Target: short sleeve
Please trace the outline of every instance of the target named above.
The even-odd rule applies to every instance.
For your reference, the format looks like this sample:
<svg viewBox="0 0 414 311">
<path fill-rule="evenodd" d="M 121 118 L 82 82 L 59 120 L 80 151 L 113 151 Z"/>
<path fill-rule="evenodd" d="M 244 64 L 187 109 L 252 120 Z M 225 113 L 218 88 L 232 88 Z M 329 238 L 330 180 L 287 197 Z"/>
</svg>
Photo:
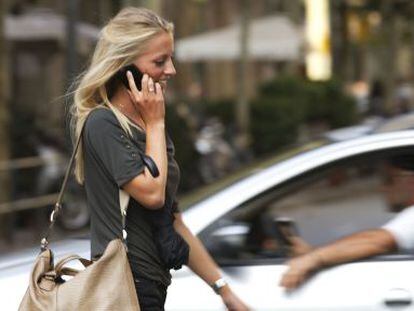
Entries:
<svg viewBox="0 0 414 311">
<path fill-rule="evenodd" d="M 91 112 L 87 119 L 83 135 L 84 141 L 84 146 L 100 164 L 103 168 L 114 180 L 119 187 L 122 187 L 124 184 L 140 174 L 144 171 L 144 164 L 140 155 L 145 152 L 139 148 L 139 144 L 133 142 L 127 135 L 120 125 L 113 112 L 108 109 L 97 109 Z"/>
<path fill-rule="evenodd" d="M 395 239 L 397 243 L 399 248 L 403 250 L 408 250 L 412 252 L 414 249 L 414 206 L 407 208 L 401 212 L 394 218 L 382 227 L 384 229 L 391 233 Z"/>
</svg>

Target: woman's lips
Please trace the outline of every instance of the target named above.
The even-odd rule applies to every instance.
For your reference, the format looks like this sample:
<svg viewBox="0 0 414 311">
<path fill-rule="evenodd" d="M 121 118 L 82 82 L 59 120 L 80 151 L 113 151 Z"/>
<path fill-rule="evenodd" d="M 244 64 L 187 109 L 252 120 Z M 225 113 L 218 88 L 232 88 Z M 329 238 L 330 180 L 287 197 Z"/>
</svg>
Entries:
<svg viewBox="0 0 414 311">
<path fill-rule="evenodd" d="M 167 81 L 165 80 L 159 80 L 159 82 L 162 88 L 165 90 L 167 86 Z"/>
</svg>

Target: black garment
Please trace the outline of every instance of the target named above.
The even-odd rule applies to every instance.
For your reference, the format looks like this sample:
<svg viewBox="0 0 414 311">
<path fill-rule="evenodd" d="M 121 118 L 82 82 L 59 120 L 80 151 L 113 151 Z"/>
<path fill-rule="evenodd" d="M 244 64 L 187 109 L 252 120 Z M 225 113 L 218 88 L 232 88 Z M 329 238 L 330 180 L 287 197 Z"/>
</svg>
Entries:
<svg viewBox="0 0 414 311">
<path fill-rule="evenodd" d="M 138 277 L 134 277 L 134 281 L 137 294 L 141 311 L 164 311 L 164 305 L 166 300 L 167 290 L 167 286 L 159 282 L 150 280 L 144 278 Z"/>
<path fill-rule="evenodd" d="M 87 119 L 83 137 L 83 148 L 86 195 L 91 214 L 91 253 L 93 258 L 103 253 L 109 241 L 121 237 L 122 226 L 119 199 L 119 188 L 145 170 L 141 155 L 145 153 L 145 145 L 146 137 L 144 132 L 132 127 L 133 138 L 127 136 L 113 113 L 110 109 L 101 108 L 91 112 Z M 167 134 L 168 174 L 166 192 L 166 202 L 163 208 L 155 211 L 146 209 L 131 197 L 128 206 L 126 229 L 128 233 L 128 256 L 132 271 L 143 278 L 156 281 L 168 286 L 171 282 L 170 267 L 179 267 L 188 261 L 188 246 L 179 234 L 173 228 L 174 213 L 178 211 L 175 202 L 176 193 L 179 181 L 179 169 L 174 157 L 174 146 Z"/>
</svg>

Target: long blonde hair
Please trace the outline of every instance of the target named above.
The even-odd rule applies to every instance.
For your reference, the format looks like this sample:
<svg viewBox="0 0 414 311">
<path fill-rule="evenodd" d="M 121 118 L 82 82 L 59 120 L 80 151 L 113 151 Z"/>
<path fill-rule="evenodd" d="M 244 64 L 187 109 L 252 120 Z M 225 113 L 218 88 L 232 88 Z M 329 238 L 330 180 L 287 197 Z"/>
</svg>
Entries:
<svg viewBox="0 0 414 311">
<path fill-rule="evenodd" d="M 117 81 L 114 81 L 113 77 L 122 67 L 133 62 L 142 52 L 148 42 L 162 31 L 172 34 L 174 29 L 173 24 L 165 20 L 152 11 L 142 8 L 128 7 L 123 9 L 102 28 L 89 68 L 79 77 L 74 93 L 74 99 L 71 109 L 71 131 L 76 141 L 90 112 L 97 107 L 104 107 L 112 110 L 123 128 L 131 136 L 131 125 L 127 118 L 115 108 L 110 101 L 113 92 L 117 87 Z M 77 181 L 82 185 L 84 181 L 84 168 L 82 144 L 80 144 L 76 155 L 75 170 L 75 176 Z"/>
</svg>

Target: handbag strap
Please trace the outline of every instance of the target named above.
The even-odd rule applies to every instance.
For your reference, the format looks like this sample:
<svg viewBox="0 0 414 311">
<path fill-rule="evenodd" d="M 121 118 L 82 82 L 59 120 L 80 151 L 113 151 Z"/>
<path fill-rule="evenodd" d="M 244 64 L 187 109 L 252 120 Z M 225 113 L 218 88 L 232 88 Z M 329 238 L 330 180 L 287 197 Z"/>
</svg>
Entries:
<svg viewBox="0 0 414 311">
<path fill-rule="evenodd" d="M 55 271 L 59 274 L 61 269 L 68 263 L 71 261 L 75 260 L 79 260 L 85 268 L 91 265 L 93 262 L 89 260 L 85 259 L 78 255 L 69 255 L 59 261 L 55 266 Z"/>
<path fill-rule="evenodd" d="M 41 240 L 41 250 L 42 252 L 48 249 L 49 242 L 48 240 L 60 211 L 62 208 L 62 204 L 63 198 L 66 188 L 69 176 L 72 170 L 77 152 L 79 147 L 84 130 L 87 119 L 87 117 L 81 129 L 80 134 L 76 142 L 68 165 L 65 174 L 64 178 L 57 200 L 51 213 L 49 219 L 50 223 L 45 235 Z M 125 246 L 127 245 L 126 240 L 127 235 L 126 232 L 126 210 L 121 212 L 122 222 L 122 241 Z"/>
</svg>

